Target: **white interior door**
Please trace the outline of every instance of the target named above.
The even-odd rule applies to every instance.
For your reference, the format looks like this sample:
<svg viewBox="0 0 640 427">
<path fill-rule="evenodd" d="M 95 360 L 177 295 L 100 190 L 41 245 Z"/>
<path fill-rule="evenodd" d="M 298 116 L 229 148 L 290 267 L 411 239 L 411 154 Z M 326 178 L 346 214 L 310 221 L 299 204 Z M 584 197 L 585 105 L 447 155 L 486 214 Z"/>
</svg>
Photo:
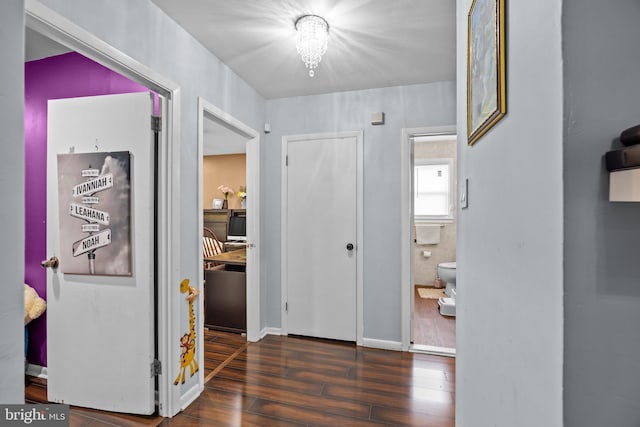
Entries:
<svg viewBox="0 0 640 427">
<path fill-rule="evenodd" d="M 357 268 L 357 137 L 351 136 L 300 140 L 287 142 L 287 210 L 286 214 L 287 258 L 287 333 L 352 341 L 356 341 L 357 290 L 356 282 Z"/>
<path fill-rule="evenodd" d="M 151 368 L 155 353 L 154 310 L 154 157 L 153 132 L 151 128 L 152 98 L 148 92 L 48 101 L 47 253 L 60 259 L 60 266 L 47 272 L 47 303 L 48 397 L 50 401 L 117 412 L 151 414 L 155 411 L 154 392 L 155 386 Z"/>
</svg>

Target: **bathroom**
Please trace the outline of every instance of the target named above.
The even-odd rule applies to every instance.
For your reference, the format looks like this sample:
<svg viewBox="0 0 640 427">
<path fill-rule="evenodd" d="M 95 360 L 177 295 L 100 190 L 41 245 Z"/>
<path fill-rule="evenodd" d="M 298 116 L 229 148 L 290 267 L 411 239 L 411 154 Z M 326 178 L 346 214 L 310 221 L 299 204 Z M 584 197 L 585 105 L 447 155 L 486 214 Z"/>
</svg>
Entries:
<svg viewBox="0 0 640 427">
<path fill-rule="evenodd" d="M 413 311 L 413 348 L 455 355 L 455 271 L 456 249 L 456 135 L 430 135 L 428 136 L 417 136 L 413 138 L 413 224 L 412 231 Z"/>
</svg>

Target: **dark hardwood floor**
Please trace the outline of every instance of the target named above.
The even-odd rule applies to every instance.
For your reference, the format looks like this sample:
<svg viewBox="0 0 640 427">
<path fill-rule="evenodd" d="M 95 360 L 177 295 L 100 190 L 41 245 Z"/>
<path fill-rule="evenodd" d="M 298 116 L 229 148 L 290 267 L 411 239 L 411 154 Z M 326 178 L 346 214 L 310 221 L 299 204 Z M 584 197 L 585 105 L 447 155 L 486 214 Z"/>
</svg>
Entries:
<svg viewBox="0 0 640 427">
<path fill-rule="evenodd" d="M 205 338 L 205 390 L 199 398 L 181 413 L 170 419 L 155 417 L 139 417 L 71 407 L 71 426 L 242 426 L 246 425 L 275 426 L 336 426 L 385 425 L 454 426 L 455 398 L 455 359 L 421 354 L 381 350 L 358 347 L 351 343 L 297 337 L 268 336 L 259 342 L 247 344 L 244 338 L 236 334 L 209 331 Z M 27 386 L 27 400 L 31 402 L 46 402 L 46 388 L 37 381 Z"/>
<path fill-rule="evenodd" d="M 421 298 L 418 293 L 417 286 L 414 289 L 414 318 L 413 327 L 414 331 L 413 342 L 415 344 L 449 348 L 456 348 L 455 321 L 455 317 L 441 315 L 439 311 L 438 300 L 434 299 Z"/>
</svg>

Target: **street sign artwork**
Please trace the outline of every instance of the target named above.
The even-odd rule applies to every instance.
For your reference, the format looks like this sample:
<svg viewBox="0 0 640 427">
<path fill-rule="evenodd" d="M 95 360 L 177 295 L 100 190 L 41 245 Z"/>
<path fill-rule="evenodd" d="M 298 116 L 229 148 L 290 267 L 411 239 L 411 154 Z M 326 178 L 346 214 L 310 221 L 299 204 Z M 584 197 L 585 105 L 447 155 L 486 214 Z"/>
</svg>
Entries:
<svg viewBox="0 0 640 427">
<path fill-rule="evenodd" d="M 130 176 L 131 156 L 129 152 L 107 152 L 58 154 L 58 184 L 60 239 L 60 268 L 63 273 L 74 274 L 118 276 L 131 276 L 131 180 Z"/>
</svg>

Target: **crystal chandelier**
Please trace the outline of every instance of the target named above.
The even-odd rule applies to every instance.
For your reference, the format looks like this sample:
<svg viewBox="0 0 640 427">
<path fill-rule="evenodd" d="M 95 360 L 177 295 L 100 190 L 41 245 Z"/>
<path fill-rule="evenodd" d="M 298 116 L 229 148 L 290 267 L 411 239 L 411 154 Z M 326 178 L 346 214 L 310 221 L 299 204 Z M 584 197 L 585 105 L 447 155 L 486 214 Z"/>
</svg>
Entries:
<svg viewBox="0 0 640 427">
<path fill-rule="evenodd" d="M 328 33 L 329 27 L 325 19 L 316 15 L 302 15 L 295 23 L 295 27 L 297 32 L 296 45 L 297 50 L 300 55 L 302 60 L 309 71 L 309 76 L 314 77 L 314 70 L 320 62 L 327 48 Z"/>
</svg>

